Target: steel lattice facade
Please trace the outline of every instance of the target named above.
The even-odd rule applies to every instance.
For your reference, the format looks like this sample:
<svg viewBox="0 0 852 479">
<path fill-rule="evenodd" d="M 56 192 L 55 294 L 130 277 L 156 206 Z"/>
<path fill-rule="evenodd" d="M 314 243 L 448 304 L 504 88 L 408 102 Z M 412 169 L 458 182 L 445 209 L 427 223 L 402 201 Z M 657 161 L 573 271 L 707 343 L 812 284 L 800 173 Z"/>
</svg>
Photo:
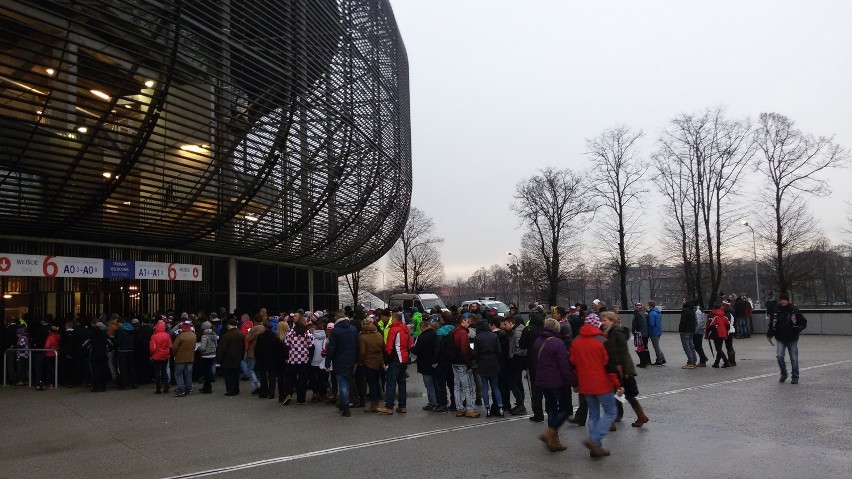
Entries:
<svg viewBox="0 0 852 479">
<path fill-rule="evenodd" d="M 411 194 L 411 172 L 407 57 L 388 0 L 34 1 L 5 1 L 0 9 L 0 189 L 0 215 L 5 235 L 78 240 L 137 247 L 223 254 L 349 271 L 373 262 L 392 245 L 406 220 Z"/>
</svg>

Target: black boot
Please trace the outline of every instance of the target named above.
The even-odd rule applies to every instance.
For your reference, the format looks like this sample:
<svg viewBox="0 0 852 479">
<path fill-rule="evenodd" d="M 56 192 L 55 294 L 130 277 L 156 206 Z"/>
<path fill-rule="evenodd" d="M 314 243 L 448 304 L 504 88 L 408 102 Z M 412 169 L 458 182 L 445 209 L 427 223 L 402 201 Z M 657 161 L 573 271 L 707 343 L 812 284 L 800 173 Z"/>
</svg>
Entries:
<svg viewBox="0 0 852 479">
<path fill-rule="evenodd" d="M 735 359 L 736 355 L 735 351 L 732 351 L 728 353 L 728 358 L 729 366 L 736 366 L 737 364 Z"/>
</svg>

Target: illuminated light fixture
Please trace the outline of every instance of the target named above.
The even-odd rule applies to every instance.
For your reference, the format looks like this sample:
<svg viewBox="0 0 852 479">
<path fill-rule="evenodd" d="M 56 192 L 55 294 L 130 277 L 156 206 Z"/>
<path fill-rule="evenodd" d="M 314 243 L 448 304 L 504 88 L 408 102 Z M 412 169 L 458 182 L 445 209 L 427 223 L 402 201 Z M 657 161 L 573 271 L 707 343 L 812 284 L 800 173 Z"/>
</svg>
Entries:
<svg viewBox="0 0 852 479">
<path fill-rule="evenodd" d="M 124 104 L 125 108 L 130 109 L 133 107 L 129 104 L 125 104 L 125 106 Z"/>
<path fill-rule="evenodd" d="M 196 153 L 204 153 L 204 150 L 209 147 L 209 145 L 187 144 L 179 146 L 181 150 Z"/>
<path fill-rule="evenodd" d="M 26 90 L 33 93 L 45 96 L 49 95 L 47 92 L 43 92 L 23 83 L 15 81 L 10 78 L 4 76 L 0 76 L 0 80 L 2 80 L 17 86 Z"/>
<path fill-rule="evenodd" d="M 88 130 L 87 127 L 83 126 L 81 126 L 77 128 L 77 131 L 84 134 L 87 133 Z"/>
<path fill-rule="evenodd" d="M 149 80 L 145 82 L 144 85 L 146 88 L 152 88 L 155 84 L 156 83 L 152 80 Z"/>
<path fill-rule="evenodd" d="M 3 297 L 5 299 L 12 299 L 12 295 L 8 294 L 4 294 Z"/>
<path fill-rule="evenodd" d="M 87 115 L 91 116 L 95 118 L 99 118 L 99 116 L 93 112 L 90 111 L 86 109 L 79 107 L 75 107 L 75 109 Z"/>
<path fill-rule="evenodd" d="M 67 136 L 70 139 L 76 139 L 77 137 L 78 136 L 74 133 L 68 133 Z"/>
<path fill-rule="evenodd" d="M 93 89 L 89 91 L 95 96 L 106 101 L 109 101 L 111 97 L 107 94 L 102 91 Z"/>
<path fill-rule="evenodd" d="M 109 172 L 103 172 L 102 175 L 105 178 L 111 178 L 112 176 L 113 175 Z"/>
<path fill-rule="evenodd" d="M 130 201 L 124 201 L 123 204 L 128 206 L 132 204 L 131 203 Z"/>
<path fill-rule="evenodd" d="M 250 214 L 246 214 L 244 217 L 244 219 L 249 221 L 256 222 L 258 221 L 258 217 L 255 216 Z"/>
<path fill-rule="evenodd" d="M 37 115 L 41 116 L 43 114 L 43 110 L 38 110 L 36 111 Z"/>
<path fill-rule="evenodd" d="M 45 71 L 49 77 L 55 75 L 56 71 L 55 69 L 51 68 L 45 68 Z"/>
</svg>

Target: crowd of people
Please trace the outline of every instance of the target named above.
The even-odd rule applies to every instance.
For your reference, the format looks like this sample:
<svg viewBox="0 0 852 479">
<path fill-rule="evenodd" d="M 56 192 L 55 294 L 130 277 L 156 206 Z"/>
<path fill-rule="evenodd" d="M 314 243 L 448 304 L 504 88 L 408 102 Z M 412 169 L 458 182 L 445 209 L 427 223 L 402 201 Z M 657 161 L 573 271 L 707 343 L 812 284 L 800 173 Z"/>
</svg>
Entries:
<svg viewBox="0 0 852 479">
<path fill-rule="evenodd" d="M 593 458 L 611 455 L 602 442 L 624 417 L 623 402 L 631 405 L 637 419 L 630 425 L 640 428 L 650 420 L 638 400 L 637 369 L 667 364 L 659 342 L 662 332 L 661 313 L 653 301 L 635 306 L 631 328 L 623 326 L 618 313 L 596 299 L 590 308 L 584 304 L 550 309 L 533 303 L 526 319 L 513 304 L 504 316 L 475 304 L 462 308 L 398 311 L 348 308 L 336 311 L 299 311 L 270 315 L 263 309 L 252 315 L 237 310 L 229 314 L 222 308 L 215 314 L 164 313 L 90 318 L 79 316 L 60 325 L 50 315 L 31 324 L 29 316 L 7 326 L 3 340 L 4 353 L 14 357 L 7 375 L 26 385 L 31 361 L 33 384 L 39 391 L 53 386 L 54 367 L 59 366 L 59 384 L 68 387 L 90 387 L 92 392 L 104 392 L 109 386 L 125 390 L 153 383 L 154 394 L 168 394 L 172 386 L 176 397 L 190 396 L 198 382 L 200 394 L 211 394 L 217 377 L 222 376 L 226 396 L 240 396 L 243 381 L 258 399 L 277 399 L 283 405 L 317 403 L 336 405 L 343 417 L 349 417 L 355 408 L 378 415 L 406 414 L 408 366 L 414 363 L 426 390 L 424 410 L 467 418 L 527 415 L 527 401 L 532 409 L 530 421 L 548 423 L 540 438 L 551 452 L 565 450 L 557 431 L 566 422 L 589 427 L 585 445 Z M 736 366 L 732 341 L 736 316 L 726 299 L 707 313 L 685 297 L 679 327 L 688 369 L 706 366 L 708 359 L 701 344 L 710 339 L 716 351 L 713 367 Z M 782 295 L 771 315 L 768 336 L 777 340 L 782 382 L 788 379 L 783 352 L 790 352 L 793 384 L 799 381 L 797 335 L 807 326 L 804 316 Z M 629 346 L 631 340 L 639 363 L 635 366 Z M 574 411 L 572 391 L 578 394 L 578 409 Z M 653 346 L 657 359 L 652 363 L 648 344 Z"/>
</svg>

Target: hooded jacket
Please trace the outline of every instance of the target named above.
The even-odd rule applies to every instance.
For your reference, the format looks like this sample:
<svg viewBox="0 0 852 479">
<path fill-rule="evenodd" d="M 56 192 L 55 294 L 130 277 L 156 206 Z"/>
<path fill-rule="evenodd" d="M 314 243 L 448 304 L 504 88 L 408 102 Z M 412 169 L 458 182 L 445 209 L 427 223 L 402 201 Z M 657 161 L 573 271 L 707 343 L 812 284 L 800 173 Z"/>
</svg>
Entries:
<svg viewBox="0 0 852 479">
<path fill-rule="evenodd" d="M 532 347 L 530 357 L 532 361 L 531 366 L 536 370 L 535 385 L 541 388 L 552 389 L 568 386 L 577 386 L 577 381 L 570 366 L 568 351 L 562 338 L 554 332 L 547 330 L 542 330 Z"/>
<path fill-rule="evenodd" d="M 132 326 L 132 324 L 126 322 L 118 329 L 115 335 L 115 344 L 117 352 L 133 352 L 135 347 L 135 331 Z"/>
<path fill-rule="evenodd" d="M 218 339 L 215 332 L 210 328 L 203 330 L 199 351 L 202 358 L 215 358 L 218 344 Z"/>
<path fill-rule="evenodd" d="M 718 339 L 722 340 L 727 338 L 730 325 L 730 320 L 724 310 L 720 308 L 713 311 L 713 317 L 707 328 L 708 330 L 715 329 L 717 333 Z"/>
<path fill-rule="evenodd" d="M 483 377 L 497 377 L 501 371 L 500 362 L 500 358 L 502 351 L 499 338 L 495 333 L 491 331 L 489 324 L 485 321 L 481 321 L 476 328 L 476 335 L 474 342 L 473 356 L 476 362 L 479 375 Z"/>
<path fill-rule="evenodd" d="M 432 365 L 436 363 L 435 350 L 437 339 L 437 335 L 435 330 L 428 328 L 420 334 L 416 341 L 415 345 L 411 348 L 411 352 L 417 355 L 417 370 L 419 374 L 430 376 L 434 374 L 435 370 Z"/>
<path fill-rule="evenodd" d="M 613 325 L 606 334 L 607 336 L 606 347 L 609 357 L 615 360 L 616 368 L 621 367 L 621 371 L 620 378 L 633 376 L 637 376 L 635 367 L 627 345 L 627 339 L 629 335 L 627 328 Z"/>
<path fill-rule="evenodd" d="M 661 311 L 656 307 L 649 309 L 648 316 L 648 329 L 651 336 L 662 336 L 662 320 Z"/>
<path fill-rule="evenodd" d="M 382 336 L 378 331 L 375 325 L 370 323 L 363 323 L 359 337 L 359 357 L 358 364 L 359 364 L 374 370 L 380 370 L 383 366 L 384 362 L 383 351 L 383 340 Z"/>
<path fill-rule="evenodd" d="M 648 320 L 648 315 L 644 311 L 634 310 L 633 314 L 632 329 L 634 334 L 638 331 L 642 337 L 646 338 L 649 337 Z"/>
<path fill-rule="evenodd" d="M 326 352 L 327 336 L 325 331 L 321 329 L 317 329 L 313 331 L 313 342 L 314 348 L 313 357 L 310 364 L 314 367 L 323 367 L 325 360 L 323 353 Z"/>
<path fill-rule="evenodd" d="M 472 367 L 472 361 L 468 327 L 463 327 L 460 321 L 456 325 L 451 334 L 450 338 L 454 344 L 457 352 L 455 360 L 452 361 L 452 364 L 461 365 L 465 365 L 469 368 Z"/>
<path fill-rule="evenodd" d="M 172 344 L 172 340 L 170 335 L 166 331 L 165 323 L 162 321 L 158 321 L 154 328 L 154 332 L 149 343 L 149 348 L 151 355 L 151 360 L 160 361 L 168 360 L 170 355 L 170 351 Z"/>
<path fill-rule="evenodd" d="M 420 326 L 423 320 L 422 312 L 416 311 L 412 315 L 411 321 L 413 326 L 413 336 L 416 340 L 420 336 L 421 332 Z"/>
<path fill-rule="evenodd" d="M 580 330 L 580 336 L 573 341 L 570 351 L 569 360 L 575 367 L 580 394 L 595 395 L 611 393 L 621 385 L 616 374 L 615 360 L 609 357 L 605 345 L 606 339 L 604 334 L 599 328 L 586 323 Z"/>
<path fill-rule="evenodd" d="M 696 322 L 695 312 L 691 302 L 683 303 L 678 329 L 678 333 L 683 333 L 694 334 Z"/>
<path fill-rule="evenodd" d="M 184 329 L 176 338 L 171 348 L 175 358 L 175 363 L 193 363 L 196 340 L 196 336 L 190 329 Z"/>
<path fill-rule="evenodd" d="M 264 332 L 266 328 L 261 324 L 256 324 L 251 327 L 248 331 L 245 337 L 246 343 L 247 359 L 255 359 L 255 349 L 257 337 Z"/>
<path fill-rule="evenodd" d="M 326 360 L 326 368 L 333 367 L 337 376 L 347 377 L 351 377 L 358 358 L 359 346 L 357 332 L 350 322 L 344 318 L 343 320 L 338 320 L 331 332 Z"/>
<path fill-rule="evenodd" d="M 403 322 L 392 322 L 388 332 L 387 339 L 385 342 L 384 350 L 385 354 L 391 357 L 392 361 L 397 361 L 403 364 L 409 364 L 409 355 L 410 339 L 408 327 Z"/>
</svg>

